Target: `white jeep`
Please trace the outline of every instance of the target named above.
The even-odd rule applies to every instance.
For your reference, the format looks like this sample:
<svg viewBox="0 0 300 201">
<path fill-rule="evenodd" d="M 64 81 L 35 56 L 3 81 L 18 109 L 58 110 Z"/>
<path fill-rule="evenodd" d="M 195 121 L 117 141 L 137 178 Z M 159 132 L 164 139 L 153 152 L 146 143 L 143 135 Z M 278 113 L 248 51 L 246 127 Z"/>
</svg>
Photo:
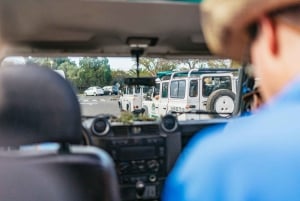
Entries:
<svg viewBox="0 0 300 201">
<path fill-rule="evenodd" d="M 159 91 L 159 95 L 148 100 L 143 101 L 143 107 L 149 117 L 158 117 L 171 112 L 184 113 L 177 117 L 184 120 L 189 119 L 196 119 L 209 118 L 211 115 L 186 114 L 187 112 L 196 111 L 203 111 L 209 113 L 214 113 L 227 115 L 233 112 L 234 108 L 234 102 L 236 91 L 236 82 L 234 76 L 234 70 L 225 69 L 211 70 L 194 69 L 189 71 L 174 72 L 169 79 L 157 81 L 157 91 Z"/>
</svg>

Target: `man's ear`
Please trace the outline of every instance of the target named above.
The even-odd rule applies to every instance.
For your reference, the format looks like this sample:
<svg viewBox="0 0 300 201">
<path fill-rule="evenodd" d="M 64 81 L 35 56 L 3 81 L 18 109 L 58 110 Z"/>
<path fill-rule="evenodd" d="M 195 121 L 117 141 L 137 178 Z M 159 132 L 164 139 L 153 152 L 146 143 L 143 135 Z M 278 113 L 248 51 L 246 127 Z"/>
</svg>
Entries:
<svg viewBox="0 0 300 201">
<path fill-rule="evenodd" d="M 267 49 L 269 50 L 269 54 L 270 54 L 273 56 L 277 56 L 279 52 L 277 32 L 276 25 L 275 21 L 269 18 L 271 17 L 263 16 L 262 18 L 261 16 L 260 22 L 261 34 L 263 35 L 263 39 L 266 43 Z"/>
</svg>

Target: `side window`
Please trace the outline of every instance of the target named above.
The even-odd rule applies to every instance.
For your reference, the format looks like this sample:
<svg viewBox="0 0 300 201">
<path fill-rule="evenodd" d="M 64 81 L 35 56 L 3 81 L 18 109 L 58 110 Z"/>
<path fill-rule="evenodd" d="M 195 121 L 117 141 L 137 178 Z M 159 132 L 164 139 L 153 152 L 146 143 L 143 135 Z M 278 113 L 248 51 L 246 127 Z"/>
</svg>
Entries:
<svg viewBox="0 0 300 201">
<path fill-rule="evenodd" d="M 163 84 L 162 82 L 162 98 L 167 98 L 168 96 L 168 82 L 164 82 Z"/>
<path fill-rule="evenodd" d="M 145 86 L 142 88 L 143 94 L 145 94 L 152 91 L 150 91 L 151 89 L 151 88 L 147 86 Z"/>
<path fill-rule="evenodd" d="M 139 89 L 141 89 L 138 85 L 135 89 L 135 94 L 139 94 L 141 90 Z"/>
<path fill-rule="evenodd" d="M 160 93 L 160 83 L 156 83 L 154 90 L 154 92 L 153 96 L 159 95 Z"/>
<path fill-rule="evenodd" d="M 131 86 L 129 87 L 128 88 L 128 94 L 133 94 L 133 87 Z"/>
<path fill-rule="evenodd" d="M 177 81 L 172 81 L 171 83 L 171 88 L 170 86 L 171 93 L 170 91 L 171 98 L 184 98 L 185 96 L 185 91 L 186 81 L 184 80 L 179 80 Z"/>
<path fill-rule="evenodd" d="M 202 95 L 205 97 L 209 96 L 212 92 L 217 90 L 220 89 L 227 89 L 232 90 L 231 76 L 208 76 L 203 78 L 203 84 Z"/>
<path fill-rule="evenodd" d="M 178 98 L 184 98 L 185 96 L 186 85 L 186 81 L 184 80 L 180 81 L 179 82 L 179 87 L 178 94 Z"/>
<path fill-rule="evenodd" d="M 197 97 L 198 95 L 198 80 L 191 80 L 190 83 L 189 92 L 189 96 L 192 97 Z"/>
</svg>

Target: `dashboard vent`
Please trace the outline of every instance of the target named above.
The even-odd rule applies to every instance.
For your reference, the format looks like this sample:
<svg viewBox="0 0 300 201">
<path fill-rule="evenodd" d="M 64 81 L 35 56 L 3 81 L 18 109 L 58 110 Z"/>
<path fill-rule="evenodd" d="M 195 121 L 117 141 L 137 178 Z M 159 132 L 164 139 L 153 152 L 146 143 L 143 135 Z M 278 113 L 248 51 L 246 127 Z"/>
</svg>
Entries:
<svg viewBox="0 0 300 201">
<path fill-rule="evenodd" d="M 176 117 L 170 114 L 166 115 L 161 119 L 161 126 L 162 130 L 168 133 L 170 133 L 175 132 L 178 128 L 178 122 Z"/>
<path fill-rule="evenodd" d="M 159 129 L 158 125 L 146 125 L 148 126 L 143 126 L 143 133 L 149 135 L 158 135 L 159 133 Z"/>
<path fill-rule="evenodd" d="M 97 136 L 103 136 L 109 133 L 110 129 L 110 126 L 107 119 L 105 118 L 99 118 L 101 117 L 97 118 L 93 121 L 91 128 L 93 134 Z"/>
<path fill-rule="evenodd" d="M 125 126 L 113 126 L 112 129 L 113 135 L 117 137 L 127 136 L 128 134 L 128 128 Z"/>
</svg>

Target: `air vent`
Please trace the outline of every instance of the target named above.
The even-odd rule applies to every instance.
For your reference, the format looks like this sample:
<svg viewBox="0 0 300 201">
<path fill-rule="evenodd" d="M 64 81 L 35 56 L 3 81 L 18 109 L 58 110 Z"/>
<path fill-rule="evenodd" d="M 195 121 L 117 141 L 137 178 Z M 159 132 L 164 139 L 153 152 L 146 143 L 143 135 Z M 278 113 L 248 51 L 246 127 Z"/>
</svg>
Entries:
<svg viewBox="0 0 300 201">
<path fill-rule="evenodd" d="M 178 122 L 175 116 L 174 116 L 170 114 L 166 115 L 161 119 L 161 126 L 163 130 L 164 131 L 168 133 L 170 133 L 176 131 L 178 127 Z"/>
<path fill-rule="evenodd" d="M 156 125 L 146 125 L 148 126 L 144 126 L 143 129 L 143 133 L 150 135 L 158 135 L 159 133 L 159 127 Z"/>
<path fill-rule="evenodd" d="M 127 136 L 128 134 L 128 127 L 126 126 L 112 126 L 111 128 L 114 136 L 118 137 Z"/>
<path fill-rule="evenodd" d="M 107 134 L 108 134 L 109 130 L 110 130 L 110 126 L 106 118 L 97 118 L 93 121 L 91 129 L 93 134 L 99 136 L 103 136 Z"/>
</svg>

